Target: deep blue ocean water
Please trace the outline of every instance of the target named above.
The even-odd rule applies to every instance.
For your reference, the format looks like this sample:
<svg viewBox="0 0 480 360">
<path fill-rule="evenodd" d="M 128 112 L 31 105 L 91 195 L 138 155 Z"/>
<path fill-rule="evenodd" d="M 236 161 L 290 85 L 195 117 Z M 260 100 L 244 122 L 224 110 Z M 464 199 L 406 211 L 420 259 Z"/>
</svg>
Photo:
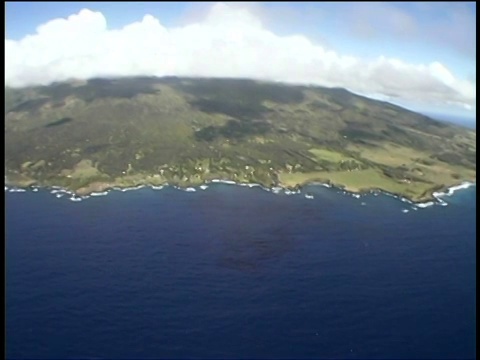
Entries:
<svg viewBox="0 0 480 360">
<path fill-rule="evenodd" d="M 216 184 L 204 191 L 186 192 L 171 188 L 112 193 L 78 202 L 69 201 L 66 197 L 58 199 L 47 191 L 6 194 L 6 352 L 8 358 L 323 358 L 475 358 L 476 226 L 476 188 L 472 187 L 445 198 L 449 205 L 415 210 L 410 205 L 384 195 L 365 195 L 358 199 L 320 186 L 305 188 L 316 197 L 308 200 L 302 195 L 276 195 L 259 189 Z"/>
</svg>

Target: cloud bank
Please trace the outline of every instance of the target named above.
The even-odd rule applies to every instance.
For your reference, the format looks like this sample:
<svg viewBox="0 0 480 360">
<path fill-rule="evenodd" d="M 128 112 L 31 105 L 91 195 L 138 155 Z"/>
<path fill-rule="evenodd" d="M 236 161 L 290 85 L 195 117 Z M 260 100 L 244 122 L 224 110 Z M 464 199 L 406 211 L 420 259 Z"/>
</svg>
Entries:
<svg viewBox="0 0 480 360">
<path fill-rule="evenodd" d="M 201 20 L 178 27 L 167 28 L 151 15 L 145 15 L 143 19 L 119 29 L 108 29 L 106 19 L 102 13 L 85 9 L 65 19 L 55 19 L 38 27 L 36 34 L 27 36 L 18 41 L 5 39 L 5 85 L 16 87 L 37 84 L 47 84 L 57 81 L 107 76 L 125 76 L 142 75 L 165 76 L 241 77 L 294 83 L 344 87 L 361 94 L 373 94 L 394 99 L 432 104 L 447 103 L 474 110 L 476 99 L 474 82 L 456 78 L 440 61 L 427 64 L 410 64 L 399 59 L 380 57 L 373 60 L 367 60 L 337 53 L 313 42 L 303 35 L 280 36 L 267 29 L 258 17 L 246 8 L 217 2 Z"/>
</svg>

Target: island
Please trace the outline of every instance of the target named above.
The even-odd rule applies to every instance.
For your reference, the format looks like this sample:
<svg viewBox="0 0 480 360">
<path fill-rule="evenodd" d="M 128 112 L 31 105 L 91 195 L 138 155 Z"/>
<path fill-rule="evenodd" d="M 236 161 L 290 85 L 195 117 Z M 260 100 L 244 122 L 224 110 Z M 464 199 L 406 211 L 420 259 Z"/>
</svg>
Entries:
<svg viewBox="0 0 480 360">
<path fill-rule="evenodd" d="M 215 179 L 296 189 L 307 183 L 318 182 L 329 184 L 354 192 L 379 190 L 395 194 L 415 202 L 432 200 L 434 193 L 476 178 L 476 131 L 436 120 L 395 105 L 354 94 L 345 89 L 294 85 L 245 79 L 154 77 L 126 77 L 78 80 L 21 88 L 5 88 L 5 174 L 9 184 L 21 187 L 35 186 L 59 186 L 82 196 L 114 187 L 157 186 L 167 184 L 185 187 L 200 185 Z"/>
</svg>

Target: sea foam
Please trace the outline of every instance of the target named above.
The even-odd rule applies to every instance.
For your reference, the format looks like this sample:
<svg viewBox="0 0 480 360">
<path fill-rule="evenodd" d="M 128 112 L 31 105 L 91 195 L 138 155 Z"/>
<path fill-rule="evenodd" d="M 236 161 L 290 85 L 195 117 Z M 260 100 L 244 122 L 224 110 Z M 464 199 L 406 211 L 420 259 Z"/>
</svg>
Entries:
<svg viewBox="0 0 480 360">
<path fill-rule="evenodd" d="M 21 188 L 11 188 L 10 187 L 9 192 L 13 193 L 14 192 L 26 192 L 26 190 Z"/>
<path fill-rule="evenodd" d="M 435 203 L 432 201 L 428 201 L 430 202 L 418 203 L 417 202 L 416 207 L 421 208 L 426 208 L 434 205 Z"/>
<path fill-rule="evenodd" d="M 231 180 L 216 179 L 212 179 L 211 182 L 214 183 L 220 183 L 234 185 L 236 184 L 236 182 Z"/>
<path fill-rule="evenodd" d="M 102 192 L 93 192 L 89 195 L 92 196 L 103 196 L 108 195 L 108 191 L 104 191 Z"/>
<path fill-rule="evenodd" d="M 476 184 L 469 182 L 463 182 L 462 184 L 450 187 L 445 191 L 447 192 L 434 192 L 433 195 L 435 198 L 439 198 L 443 196 L 449 196 L 453 195 L 456 191 L 463 189 L 466 189 Z"/>
<path fill-rule="evenodd" d="M 141 189 L 145 187 L 145 185 L 140 185 L 133 187 L 129 187 L 120 189 L 120 191 L 124 192 L 128 191 L 137 190 Z"/>
</svg>

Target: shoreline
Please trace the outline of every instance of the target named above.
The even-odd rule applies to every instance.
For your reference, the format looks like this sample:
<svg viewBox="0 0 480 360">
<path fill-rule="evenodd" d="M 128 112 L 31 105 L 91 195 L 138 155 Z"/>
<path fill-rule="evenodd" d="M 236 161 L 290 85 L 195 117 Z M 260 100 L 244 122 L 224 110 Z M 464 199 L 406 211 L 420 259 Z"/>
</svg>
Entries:
<svg viewBox="0 0 480 360">
<path fill-rule="evenodd" d="M 109 191 L 118 191 L 125 192 L 149 187 L 153 190 L 160 190 L 166 187 L 172 187 L 179 190 L 187 192 L 193 192 L 206 190 L 210 184 L 225 184 L 246 187 L 260 187 L 265 191 L 277 194 L 283 191 L 284 195 L 300 194 L 305 186 L 321 186 L 338 190 L 353 197 L 358 198 L 367 194 L 372 194 L 376 196 L 380 194 L 386 195 L 420 208 L 425 208 L 437 204 L 445 207 L 447 204 L 442 197 L 451 195 L 458 190 L 476 186 L 476 182 L 468 181 L 462 181 L 458 184 L 442 188 L 433 192 L 427 197 L 419 201 L 415 201 L 402 195 L 375 188 L 370 188 L 363 190 L 352 190 L 345 186 L 333 184 L 330 182 L 321 182 L 315 181 L 298 184 L 294 186 L 288 186 L 281 184 L 271 187 L 256 183 L 238 183 L 232 180 L 220 179 L 213 179 L 206 181 L 199 185 L 188 185 L 182 186 L 166 183 L 160 185 L 144 184 L 140 184 L 128 187 L 123 187 L 110 183 L 92 183 L 81 192 L 71 190 L 55 185 L 33 185 L 23 186 L 8 182 L 5 177 L 5 191 L 16 192 L 25 192 L 29 190 L 36 192 L 40 189 L 50 189 L 50 193 L 54 194 L 59 198 L 70 194 L 70 200 L 75 201 L 79 201 L 93 197 L 108 195 Z M 312 195 L 306 194 L 307 199 L 313 199 Z M 95 184 L 93 191 L 89 189 Z"/>
</svg>

